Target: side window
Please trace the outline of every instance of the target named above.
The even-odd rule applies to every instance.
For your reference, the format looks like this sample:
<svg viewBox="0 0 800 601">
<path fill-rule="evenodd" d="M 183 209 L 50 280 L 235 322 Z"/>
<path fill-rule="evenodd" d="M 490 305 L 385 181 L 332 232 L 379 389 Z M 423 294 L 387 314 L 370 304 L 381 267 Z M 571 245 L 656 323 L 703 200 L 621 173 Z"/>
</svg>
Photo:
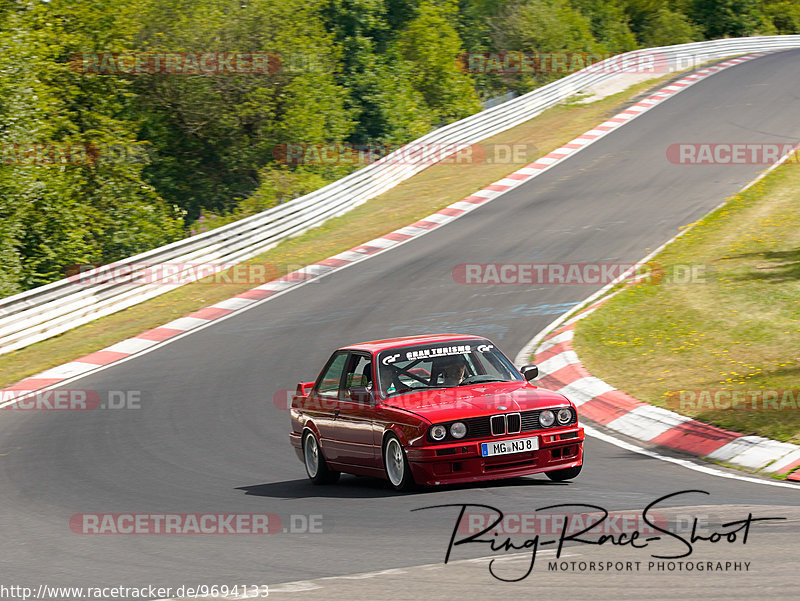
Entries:
<svg viewBox="0 0 800 601">
<path fill-rule="evenodd" d="M 345 388 L 349 389 L 353 387 L 371 387 L 373 381 L 372 372 L 372 366 L 371 357 L 367 355 L 357 354 L 354 353 L 351 358 L 345 381 Z"/>
<path fill-rule="evenodd" d="M 317 391 L 321 394 L 337 396 L 339 392 L 340 385 L 345 366 L 347 361 L 348 352 L 338 352 L 330 362 L 321 375 L 317 387 Z"/>
</svg>

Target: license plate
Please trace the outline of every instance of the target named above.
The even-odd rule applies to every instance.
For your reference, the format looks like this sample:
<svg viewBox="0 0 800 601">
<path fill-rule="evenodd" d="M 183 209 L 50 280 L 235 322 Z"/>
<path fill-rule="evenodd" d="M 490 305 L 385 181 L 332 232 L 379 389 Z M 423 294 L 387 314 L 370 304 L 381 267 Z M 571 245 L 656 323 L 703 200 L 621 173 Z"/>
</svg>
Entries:
<svg viewBox="0 0 800 601">
<path fill-rule="evenodd" d="M 538 450 L 539 446 L 538 437 L 531 437 L 527 438 L 510 439 L 485 443 L 481 443 L 481 453 L 483 457 L 508 454 Z"/>
</svg>

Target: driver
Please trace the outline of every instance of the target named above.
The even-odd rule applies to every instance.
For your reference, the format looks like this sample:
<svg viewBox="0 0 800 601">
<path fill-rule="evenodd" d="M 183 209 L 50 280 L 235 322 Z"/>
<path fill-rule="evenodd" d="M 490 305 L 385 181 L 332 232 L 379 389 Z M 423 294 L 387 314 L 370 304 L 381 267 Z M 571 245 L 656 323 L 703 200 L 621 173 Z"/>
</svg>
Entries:
<svg viewBox="0 0 800 601">
<path fill-rule="evenodd" d="M 442 358 L 439 363 L 439 370 L 443 377 L 443 384 L 447 386 L 457 386 L 464 380 L 467 368 L 466 360 L 460 355 L 453 355 Z"/>
</svg>

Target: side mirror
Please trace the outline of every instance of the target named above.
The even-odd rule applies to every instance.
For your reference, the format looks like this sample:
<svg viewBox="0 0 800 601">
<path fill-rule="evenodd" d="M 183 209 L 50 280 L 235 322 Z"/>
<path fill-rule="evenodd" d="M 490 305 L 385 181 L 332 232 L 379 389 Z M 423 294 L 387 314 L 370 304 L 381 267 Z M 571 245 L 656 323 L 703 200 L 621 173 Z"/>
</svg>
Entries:
<svg viewBox="0 0 800 601">
<path fill-rule="evenodd" d="M 526 365 L 522 367 L 520 371 L 524 377 L 527 381 L 531 381 L 537 378 L 539 374 L 539 370 L 537 366 L 533 364 L 529 364 L 531 365 Z"/>
<path fill-rule="evenodd" d="M 352 401 L 364 404 L 372 404 L 373 398 L 371 391 L 364 387 L 353 387 L 349 389 L 349 396 Z"/>
</svg>

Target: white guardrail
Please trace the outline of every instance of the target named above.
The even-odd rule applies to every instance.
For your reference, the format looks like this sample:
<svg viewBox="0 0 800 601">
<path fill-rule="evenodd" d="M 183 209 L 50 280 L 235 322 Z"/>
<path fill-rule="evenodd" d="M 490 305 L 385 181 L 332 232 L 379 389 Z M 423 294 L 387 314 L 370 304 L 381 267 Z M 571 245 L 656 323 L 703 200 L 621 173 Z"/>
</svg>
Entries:
<svg viewBox="0 0 800 601">
<path fill-rule="evenodd" d="M 526 121 L 582 90 L 632 71 L 643 72 L 651 65 L 654 75 L 685 70 L 708 61 L 747 53 L 800 48 L 800 35 L 726 39 L 639 50 L 609 58 L 521 96 L 435 130 L 371 164 L 316 191 L 242 220 L 81 274 L 91 285 L 67 278 L 0 300 L 0 354 L 11 352 L 167 292 L 197 277 L 197 264 L 222 269 L 263 252 L 286 238 L 297 235 L 347 211 L 388 190 L 429 166 L 429 162 L 400 161 L 398 157 L 407 157 L 414 147 L 428 148 L 452 145 L 454 152 Z M 166 280 L 140 283 L 142 272 L 166 274 L 158 265 L 185 265 L 186 273 L 171 273 Z M 119 276 L 126 268 L 131 268 L 125 278 Z"/>
</svg>

